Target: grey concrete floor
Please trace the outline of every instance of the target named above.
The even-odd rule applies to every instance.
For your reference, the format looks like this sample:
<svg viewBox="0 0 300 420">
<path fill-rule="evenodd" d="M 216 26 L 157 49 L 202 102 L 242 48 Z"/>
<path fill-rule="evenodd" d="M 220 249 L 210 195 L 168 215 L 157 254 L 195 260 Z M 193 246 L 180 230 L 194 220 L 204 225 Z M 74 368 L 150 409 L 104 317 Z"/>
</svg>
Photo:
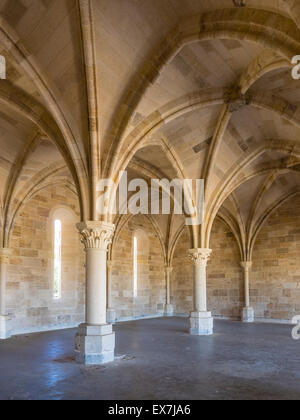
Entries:
<svg viewBox="0 0 300 420">
<path fill-rule="evenodd" d="M 216 399 L 300 399 L 300 341 L 294 341 L 291 337 L 291 327 L 284 325 L 260 324 L 244 324 L 237 322 L 215 321 L 215 334 L 210 337 L 194 337 L 186 333 L 187 320 L 180 318 L 161 318 L 163 319 L 143 320 L 116 325 L 116 361 L 108 365 L 97 367 L 83 367 L 76 364 L 73 357 L 74 330 L 69 330 L 14 337 L 7 341 L 0 342 L 0 399 L 87 399 L 114 400 L 150 399 L 161 400 L 186 399 L 191 400 Z"/>
</svg>

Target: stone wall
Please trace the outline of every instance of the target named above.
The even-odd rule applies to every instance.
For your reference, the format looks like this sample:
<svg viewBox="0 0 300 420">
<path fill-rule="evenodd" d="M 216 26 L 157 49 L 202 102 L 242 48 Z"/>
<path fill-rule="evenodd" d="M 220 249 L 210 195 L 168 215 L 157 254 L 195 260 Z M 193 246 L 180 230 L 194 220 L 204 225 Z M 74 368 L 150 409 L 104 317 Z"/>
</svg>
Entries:
<svg viewBox="0 0 300 420">
<path fill-rule="evenodd" d="M 193 310 L 193 266 L 188 257 L 187 252 L 191 247 L 190 239 L 187 228 L 185 229 L 182 234 L 177 244 L 172 263 L 173 269 L 171 276 L 171 302 L 174 306 L 174 312 L 177 314 L 187 314 Z"/>
<path fill-rule="evenodd" d="M 22 209 L 15 222 L 10 243 L 12 254 L 8 268 L 7 297 L 7 308 L 12 317 L 13 333 L 30 332 L 77 325 L 84 320 L 84 254 L 75 225 L 79 220 L 78 200 L 72 192 L 62 187 L 51 187 L 32 198 Z M 257 318 L 277 320 L 291 320 L 293 316 L 300 314 L 300 266 L 299 262 L 300 242 L 300 196 L 287 203 L 275 212 L 262 229 L 256 241 L 253 258 L 253 267 L 250 277 L 250 299 Z M 112 306 L 117 312 L 117 319 L 122 320 L 163 314 L 166 296 L 164 262 L 161 244 L 148 218 L 144 216 L 135 216 L 123 227 L 114 246 L 113 253 L 112 280 Z M 207 271 L 208 308 L 216 316 L 238 319 L 244 304 L 243 274 L 240 265 L 240 255 L 235 239 L 227 226 L 218 219 L 214 223 L 211 239 L 212 256 Z M 171 300 L 176 314 L 188 314 L 193 308 L 193 267 L 187 256 L 187 250 L 192 246 L 186 229 L 178 242 L 174 255 L 173 264 L 174 270 L 171 276 Z M 55 218 L 60 218 L 63 224 L 62 271 L 62 298 L 56 301 L 53 296 L 53 224 Z M 136 233 L 139 239 L 138 268 L 138 295 L 134 298 L 133 289 L 133 237 Z"/>
<path fill-rule="evenodd" d="M 112 302 L 112 306 L 116 311 L 117 319 L 120 320 L 158 315 L 163 314 L 166 297 L 166 292 L 163 255 L 160 243 L 149 220 L 144 216 L 134 216 L 123 228 L 113 248 L 112 283 L 111 289 Z M 134 297 L 133 266 L 133 238 L 135 233 L 138 233 L 138 290 L 137 297 Z"/>
<path fill-rule="evenodd" d="M 253 256 L 253 267 L 250 277 L 250 284 L 251 304 L 255 310 L 255 316 L 259 318 L 278 320 L 291 320 L 294 315 L 300 315 L 300 262 L 299 258 L 300 254 L 300 197 L 296 197 L 286 203 L 275 212 L 268 220 L 260 232 L 255 245 Z"/>
<path fill-rule="evenodd" d="M 212 256 L 207 268 L 207 282 L 208 310 L 212 311 L 213 315 L 222 317 L 239 319 L 244 303 L 244 292 L 239 250 L 233 235 L 224 223 L 217 219 L 213 226 L 211 240 Z M 172 275 L 172 286 L 171 290 L 175 313 L 180 314 L 188 314 L 193 308 L 193 266 L 186 255 L 188 250 L 191 246 L 187 231 L 185 231 L 180 239 L 175 252 L 173 261 L 174 271 Z"/>
<path fill-rule="evenodd" d="M 241 258 L 239 249 L 235 237 L 225 223 L 217 219 L 213 226 L 210 246 L 213 251 L 211 259 L 208 265 L 207 274 L 208 308 L 216 316 L 227 318 L 240 319 L 242 309 L 245 305 L 244 286 L 243 272 L 240 264 Z"/>
<path fill-rule="evenodd" d="M 253 256 L 253 268 L 250 274 L 250 299 L 257 319 L 281 321 L 289 321 L 296 315 L 300 315 L 300 265 L 299 261 L 300 249 L 300 196 L 285 204 L 274 213 L 263 227 L 255 244 Z M 207 270 L 208 309 L 216 316 L 227 318 L 239 319 L 244 303 L 244 297 L 243 274 L 240 265 L 240 254 L 234 236 L 223 222 L 216 220 L 213 227 L 211 238 L 211 247 L 213 251 Z M 188 314 L 192 309 L 193 268 L 186 255 L 186 250 L 190 248 L 188 233 L 184 232 L 178 243 L 174 256 L 171 292 L 175 311 L 179 314 Z"/>
<path fill-rule="evenodd" d="M 10 244 L 12 254 L 8 268 L 7 297 L 7 306 L 12 319 L 13 334 L 76 325 L 84 320 L 84 254 L 75 225 L 79 220 L 79 210 L 77 197 L 69 190 L 63 187 L 52 187 L 42 191 L 25 204 L 15 221 Z M 55 218 L 59 218 L 62 222 L 62 294 L 61 299 L 53 299 L 53 227 Z"/>
</svg>

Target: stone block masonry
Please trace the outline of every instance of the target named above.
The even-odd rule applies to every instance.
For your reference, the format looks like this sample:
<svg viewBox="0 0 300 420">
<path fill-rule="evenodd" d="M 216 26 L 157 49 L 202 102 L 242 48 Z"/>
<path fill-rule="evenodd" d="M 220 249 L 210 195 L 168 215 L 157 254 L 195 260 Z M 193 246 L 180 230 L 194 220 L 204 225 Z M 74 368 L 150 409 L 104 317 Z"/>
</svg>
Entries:
<svg viewBox="0 0 300 420">
<path fill-rule="evenodd" d="M 85 282 L 84 269 L 84 254 L 75 225 L 80 220 L 79 213 L 78 199 L 70 190 L 61 186 L 55 186 L 42 191 L 25 204 L 15 222 L 10 245 L 11 251 L 8 268 L 7 293 L 7 309 L 10 315 L 12 332 L 13 334 L 68 327 L 73 327 L 84 321 L 84 304 L 85 300 L 84 289 Z M 54 299 L 53 294 L 53 224 L 56 216 L 62 219 L 62 269 L 61 280 L 62 288 L 61 299 Z"/>
</svg>

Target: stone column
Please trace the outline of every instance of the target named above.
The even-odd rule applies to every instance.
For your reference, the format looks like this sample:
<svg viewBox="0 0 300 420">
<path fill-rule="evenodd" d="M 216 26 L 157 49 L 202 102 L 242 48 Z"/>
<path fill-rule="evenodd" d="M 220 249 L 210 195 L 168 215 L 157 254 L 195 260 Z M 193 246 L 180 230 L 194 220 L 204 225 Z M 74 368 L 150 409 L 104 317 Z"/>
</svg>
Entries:
<svg viewBox="0 0 300 420">
<path fill-rule="evenodd" d="M 108 288 L 107 297 L 107 323 L 111 324 L 115 324 L 116 320 L 116 312 L 112 307 L 112 266 L 113 264 L 111 260 L 107 260 L 107 290 Z"/>
<path fill-rule="evenodd" d="M 107 306 L 107 255 L 108 247 L 112 240 L 114 232 L 114 225 L 103 222 L 86 222 L 76 225 L 81 235 L 81 240 L 85 247 L 86 257 L 86 323 L 79 326 L 75 342 L 76 342 L 77 362 L 89 365 L 103 364 L 114 360 L 115 336 L 111 324 L 107 324 L 106 316 Z"/>
<path fill-rule="evenodd" d="M 173 270 L 173 267 L 167 266 L 165 267 L 166 285 L 166 300 L 165 315 L 168 316 L 173 316 L 174 310 L 173 304 L 172 306 L 171 304 L 171 291 L 170 286 L 171 274 Z"/>
<path fill-rule="evenodd" d="M 201 248 L 199 249 L 193 249 L 188 251 L 190 258 L 194 264 L 195 268 L 194 275 L 194 311 L 190 315 L 190 334 L 195 335 L 213 335 L 213 319 L 211 313 L 207 311 L 207 300 L 206 277 L 206 269 L 209 258 L 211 254 L 212 250 L 208 249 Z"/>
<path fill-rule="evenodd" d="M 7 269 L 8 261 L 10 253 L 10 249 L 4 248 L 0 248 L 0 339 L 3 340 L 9 338 L 11 334 L 9 322 L 10 321 L 7 313 L 6 306 L 6 291 L 7 273 Z"/>
<path fill-rule="evenodd" d="M 249 261 L 245 261 L 240 263 L 244 271 L 244 277 L 245 297 L 245 308 L 243 309 L 242 316 L 242 321 L 250 323 L 250 322 L 254 322 L 254 311 L 252 307 L 250 307 L 250 298 L 249 277 L 249 273 L 251 269 L 253 263 Z"/>
</svg>

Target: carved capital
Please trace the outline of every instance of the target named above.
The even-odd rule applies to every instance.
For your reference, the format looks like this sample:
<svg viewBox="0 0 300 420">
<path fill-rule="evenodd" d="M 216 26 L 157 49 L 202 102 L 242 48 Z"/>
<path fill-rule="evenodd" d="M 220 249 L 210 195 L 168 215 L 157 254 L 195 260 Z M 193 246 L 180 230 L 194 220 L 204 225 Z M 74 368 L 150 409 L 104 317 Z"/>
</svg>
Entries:
<svg viewBox="0 0 300 420">
<path fill-rule="evenodd" d="M 188 254 L 190 259 L 195 265 L 198 264 L 204 267 L 206 267 L 207 264 L 211 255 L 212 251 L 211 249 L 203 248 L 195 248 L 197 249 L 192 249 L 188 251 Z"/>
<path fill-rule="evenodd" d="M 241 263 L 241 267 L 246 271 L 250 271 L 252 267 L 252 261 L 242 261 Z"/>
<path fill-rule="evenodd" d="M 108 250 L 108 246 L 112 243 L 113 235 L 114 237 L 115 226 L 112 224 L 104 222 L 87 221 L 87 222 L 78 223 L 77 228 L 79 231 L 81 237 L 81 241 L 84 245 L 86 250 L 89 249 L 98 249 L 106 251 Z"/>
<path fill-rule="evenodd" d="M 0 248 L 0 264 L 8 264 L 9 260 L 9 255 L 10 257 L 11 250 L 7 248 Z"/>
</svg>

